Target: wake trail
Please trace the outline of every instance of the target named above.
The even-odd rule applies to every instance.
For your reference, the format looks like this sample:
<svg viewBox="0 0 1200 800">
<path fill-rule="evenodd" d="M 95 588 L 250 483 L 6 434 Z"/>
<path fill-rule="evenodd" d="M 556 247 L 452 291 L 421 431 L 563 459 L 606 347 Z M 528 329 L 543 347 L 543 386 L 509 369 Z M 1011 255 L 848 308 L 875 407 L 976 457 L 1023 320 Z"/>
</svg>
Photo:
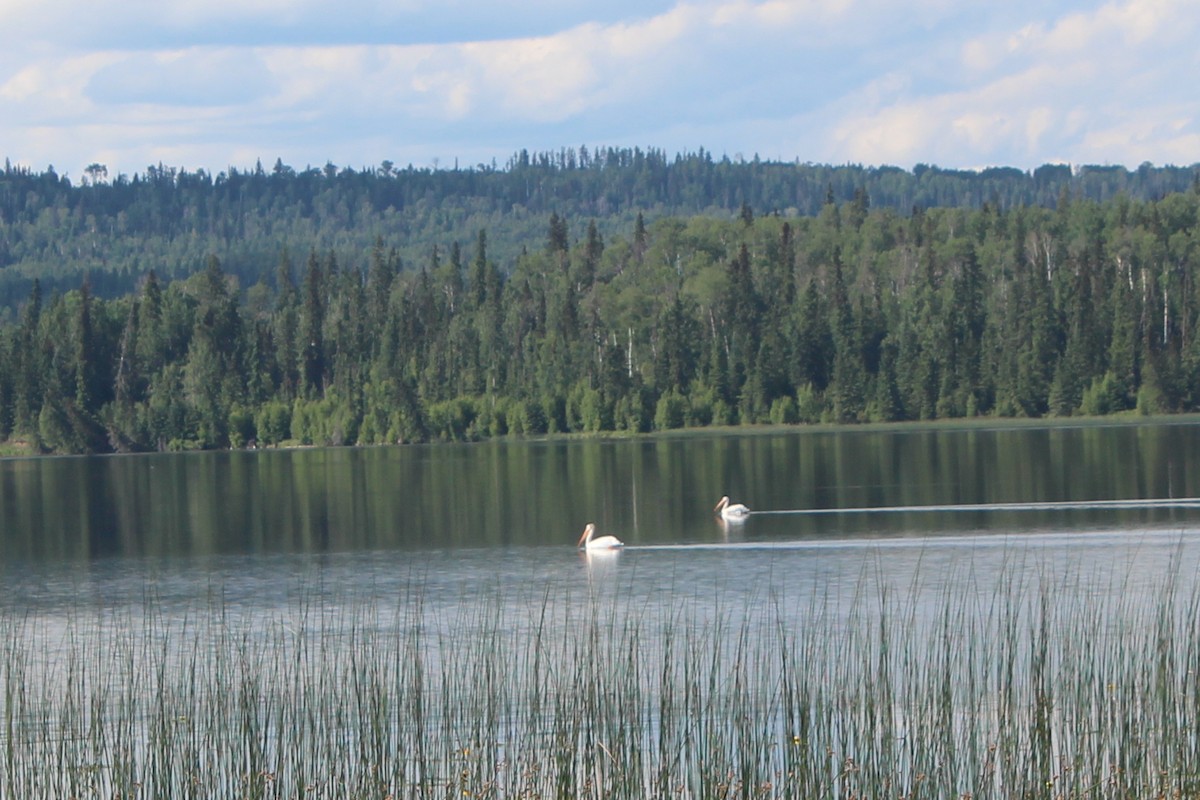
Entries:
<svg viewBox="0 0 1200 800">
<path fill-rule="evenodd" d="M 751 516 L 780 515 L 881 514 L 949 512 L 979 512 L 1098 510 L 1192 508 L 1200 508 L 1200 497 L 1182 498 L 1159 498 L 1077 501 L 1057 501 L 894 506 L 880 506 L 849 508 L 819 508 L 764 510 L 753 511 Z"/>
</svg>

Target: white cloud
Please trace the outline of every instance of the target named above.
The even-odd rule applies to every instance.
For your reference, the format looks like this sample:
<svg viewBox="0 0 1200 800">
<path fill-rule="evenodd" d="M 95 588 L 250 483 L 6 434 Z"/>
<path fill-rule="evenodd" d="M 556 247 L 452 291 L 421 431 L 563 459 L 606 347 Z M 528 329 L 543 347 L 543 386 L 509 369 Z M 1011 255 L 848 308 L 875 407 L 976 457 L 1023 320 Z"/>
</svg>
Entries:
<svg viewBox="0 0 1200 800">
<path fill-rule="evenodd" d="M 103 155 L 128 171 L 170 156 L 182 163 L 233 163 L 251 153 L 271 162 L 277 154 L 298 163 L 403 161 L 504 160 L 515 148 L 549 149 L 578 144 L 633 144 L 835 162 L 1034 166 L 1048 160 L 1195 161 L 1200 103 L 1182 80 L 1199 68 L 1200 7 L 1184 0 L 1062 0 L 1053 11 L 1032 0 L 986 5 L 939 0 L 647 0 L 617 0 L 600 8 L 579 0 L 538 0 L 518 8 L 483 0 L 348 0 L 335 11 L 313 0 L 133 0 L 84 4 L 69 0 L 0 0 L 0 138 L 16 159 L 85 165 Z"/>
<path fill-rule="evenodd" d="M 586 96 L 597 78 L 593 37 L 582 31 L 574 34 L 512 42 L 494 42 L 465 45 L 462 49 L 464 61 L 460 68 L 465 75 L 484 85 L 480 92 L 499 99 L 498 105 L 505 113 L 540 122 L 562 119 L 584 109 Z"/>
<path fill-rule="evenodd" d="M 93 75 L 113 63 L 115 59 L 111 54 L 99 53 L 64 59 L 45 58 L 33 61 L 17 70 L 0 84 L 0 99 L 36 117 L 60 118 L 76 113 L 87 104 L 84 95 L 84 88 Z"/>
<path fill-rule="evenodd" d="M 1145 114 L 1132 118 L 1113 119 L 1107 124 L 1094 126 L 1081 135 L 1080 150 L 1089 154 L 1091 163 L 1121 163 L 1134 166 L 1145 161 L 1190 165 L 1200 161 L 1200 131 L 1194 109 L 1182 109 L 1176 106 L 1165 106 L 1147 109 Z"/>
<path fill-rule="evenodd" d="M 253 103 L 263 98 L 271 89 L 271 81 L 265 67 L 255 53 L 242 49 L 220 48 L 193 48 L 188 50 L 151 53 L 131 53 L 98 69 L 89 80 L 85 91 L 89 99 L 98 104 L 147 104 L 167 106 L 227 106 Z M 229 80 L 229 76 L 237 76 L 237 80 Z"/>
<path fill-rule="evenodd" d="M 1195 100 L 1164 102 L 1178 90 L 1169 75 L 1195 59 L 1191 42 L 1200 18 L 1194 7 L 1172 0 L 1131 0 L 1125 3 L 1108 3 L 1088 12 L 1075 12 L 1058 19 L 1034 20 L 1009 31 L 992 31 L 968 41 L 958 51 L 963 78 L 951 81 L 940 91 L 922 91 L 917 81 L 888 100 L 866 90 L 857 96 L 864 101 L 856 111 L 841 103 L 842 115 L 825 142 L 825 152 L 846 151 L 852 160 L 909 164 L 923 160 L 978 165 L 1015 163 L 1030 168 L 1057 155 L 1076 162 L 1154 159 L 1155 147 L 1161 147 L 1160 159 L 1179 155 L 1195 134 L 1200 107 Z M 1163 122 L 1169 106 L 1172 124 Z M 938 67 L 953 73 L 953 63 Z M 1200 160 L 1199 151 L 1188 162 Z"/>
</svg>

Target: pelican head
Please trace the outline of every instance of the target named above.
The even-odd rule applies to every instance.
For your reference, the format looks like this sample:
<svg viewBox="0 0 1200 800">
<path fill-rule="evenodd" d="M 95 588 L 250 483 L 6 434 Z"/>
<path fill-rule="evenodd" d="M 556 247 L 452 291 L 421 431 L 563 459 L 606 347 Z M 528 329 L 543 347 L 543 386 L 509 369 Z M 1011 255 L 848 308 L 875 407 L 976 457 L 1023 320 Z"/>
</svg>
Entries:
<svg viewBox="0 0 1200 800">
<path fill-rule="evenodd" d="M 714 509 L 714 512 L 718 512 L 728 505 L 729 501 L 729 496 L 722 496 L 717 504 Z"/>
<path fill-rule="evenodd" d="M 584 548 L 595 532 L 596 528 L 594 523 L 588 523 L 585 528 L 577 544 L 577 547 Z"/>
</svg>

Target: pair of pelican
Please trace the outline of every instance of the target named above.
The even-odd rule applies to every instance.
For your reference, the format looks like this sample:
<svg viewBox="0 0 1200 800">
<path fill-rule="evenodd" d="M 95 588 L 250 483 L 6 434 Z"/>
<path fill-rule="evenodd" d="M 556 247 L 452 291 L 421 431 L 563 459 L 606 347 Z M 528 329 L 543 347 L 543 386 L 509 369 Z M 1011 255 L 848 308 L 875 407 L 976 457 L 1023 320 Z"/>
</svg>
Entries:
<svg viewBox="0 0 1200 800">
<path fill-rule="evenodd" d="M 612 550 L 624 547 L 624 543 L 614 536 L 608 535 L 596 537 L 596 525 L 588 522 L 577 544 L 578 548 L 590 551 L 595 550 Z M 749 508 L 742 504 L 730 504 L 729 496 L 723 496 L 714 509 L 714 513 L 719 513 L 724 521 L 743 521 L 751 513 Z"/>
</svg>

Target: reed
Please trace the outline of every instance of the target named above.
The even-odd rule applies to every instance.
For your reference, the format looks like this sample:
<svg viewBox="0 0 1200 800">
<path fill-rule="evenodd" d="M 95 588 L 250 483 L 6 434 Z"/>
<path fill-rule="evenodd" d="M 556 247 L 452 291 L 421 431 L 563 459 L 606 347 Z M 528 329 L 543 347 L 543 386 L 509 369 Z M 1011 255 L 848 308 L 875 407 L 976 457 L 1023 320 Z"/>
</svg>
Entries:
<svg viewBox="0 0 1200 800">
<path fill-rule="evenodd" d="M 112 615 L 80 611 L 49 634 L 12 610 L 0 615 L 1 795 L 16 798 L 634 798 L 890 797 L 895 798 L 1118 798 L 1187 797 L 1200 795 L 1200 595 L 1171 574 L 1154 597 L 1079 591 L 1069 575 L 1040 575 L 1014 569 L 967 593 L 947 590 L 930 606 L 911 592 L 864 580 L 849 609 L 818 595 L 796 604 L 777 597 L 735 606 L 687 601 L 669 614 L 644 617 L 630 604 L 542 599 L 518 606 L 484 590 L 449 614 L 427 610 L 418 585 L 395 605 L 304 597 L 277 617 L 233 616 L 219 600 L 168 617 L 151 598 L 142 608 Z"/>
</svg>

